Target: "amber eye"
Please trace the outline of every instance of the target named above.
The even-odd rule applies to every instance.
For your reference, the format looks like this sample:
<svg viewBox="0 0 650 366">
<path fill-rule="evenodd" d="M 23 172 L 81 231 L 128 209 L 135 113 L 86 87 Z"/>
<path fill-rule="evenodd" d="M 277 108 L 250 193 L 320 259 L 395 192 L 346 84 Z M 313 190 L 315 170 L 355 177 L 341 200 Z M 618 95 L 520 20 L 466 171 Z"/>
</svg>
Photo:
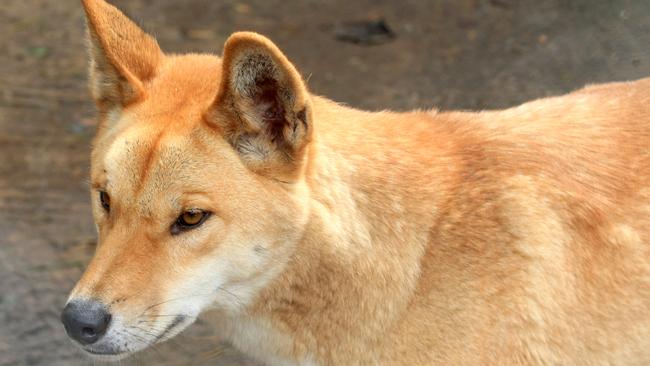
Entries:
<svg viewBox="0 0 650 366">
<path fill-rule="evenodd" d="M 198 209 L 193 209 L 185 211 L 181 214 L 171 228 L 171 233 L 174 235 L 187 230 L 195 228 L 201 225 L 209 216 L 210 212 L 205 211 Z"/>
<path fill-rule="evenodd" d="M 187 226 L 193 226 L 198 224 L 202 219 L 205 214 L 203 211 L 195 210 L 191 210 L 193 211 L 187 211 L 182 214 L 180 218 L 180 223 Z"/>
<path fill-rule="evenodd" d="M 110 209 L 110 196 L 104 191 L 100 191 L 99 194 L 100 202 L 103 208 L 108 212 Z"/>
</svg>

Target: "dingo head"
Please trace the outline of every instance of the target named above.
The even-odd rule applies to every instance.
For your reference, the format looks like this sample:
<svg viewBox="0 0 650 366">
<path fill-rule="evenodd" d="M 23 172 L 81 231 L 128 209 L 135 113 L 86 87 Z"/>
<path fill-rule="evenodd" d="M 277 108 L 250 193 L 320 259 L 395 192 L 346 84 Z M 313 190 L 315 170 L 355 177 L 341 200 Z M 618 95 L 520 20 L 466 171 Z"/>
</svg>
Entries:
<svg viewBox="0 0 650 366">
<path fill-rule="evenodd" d="M 222 59 L 208 55 L 165 55 L 154 40 L 114 7 L 101 0 L 83 0 L 88 26 L 90 57 L 90 87 L 97 104 L 100 121 L 91 156 L 91 198 L 99 239 L 95 256 L 71 294 L 61 317 L 69 335 L 89 353 L 121 357 L 173 336 L 192 323 L 201 311 L 211 306 L 234 314 L 247 306 L 262 287 L 284 268 L 307 223 L 306 192 L 303 176 L 312 129 L 310 96 L 298 72 L 271 41 L 255 33 L 236 33 L 227 40 Z"/>
</svg>

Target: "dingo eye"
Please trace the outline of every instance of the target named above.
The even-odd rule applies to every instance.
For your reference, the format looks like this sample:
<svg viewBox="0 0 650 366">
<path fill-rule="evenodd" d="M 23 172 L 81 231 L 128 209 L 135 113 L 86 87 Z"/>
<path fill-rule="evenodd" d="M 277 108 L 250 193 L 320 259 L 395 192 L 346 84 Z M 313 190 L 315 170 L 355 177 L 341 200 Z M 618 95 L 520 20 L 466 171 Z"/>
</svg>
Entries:
<svg viewBox="0 0 650 366">
<path fill-rule="evenodd" d="M 110 209 L 110 196 L 104 191 L 100 191 L 99 194 L 100 202 L 103 208 L 108 212 Z"/>
<path fill-rule="evenodd" d="M 192 209 L 182 213 L 178 218 L 171 228 L 171 233 L 175 235 L 183 231 L 195 228 L 199 226 L 210 216 L 210 212 L 205 211 L 198 209 Z"/>
</svg>

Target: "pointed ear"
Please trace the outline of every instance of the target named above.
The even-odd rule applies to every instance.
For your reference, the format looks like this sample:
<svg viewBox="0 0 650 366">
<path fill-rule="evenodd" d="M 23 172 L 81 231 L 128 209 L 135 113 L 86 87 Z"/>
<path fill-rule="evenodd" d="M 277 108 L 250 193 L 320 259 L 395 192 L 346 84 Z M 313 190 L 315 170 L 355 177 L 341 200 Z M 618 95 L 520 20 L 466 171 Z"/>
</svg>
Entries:
<svg viewBox="0 0 650 366">
<path fill-rule="evenodd" d="M 90 86 L 92 94 L 100 108 L 110 108 L 116 106 L 124 106 L 141 99 L 145 96 L 145 90 L 143 84 L 154 77 L 157 68 L 163 58 L 163 54 L 155 39 L 147 34 L 128 18 L 118 9 L 102 0 L 82 0 L 87 19 L 90 63 Z"/>
<path fill-rule="evenodd" d="M 258 34 L 247 32 L 240 32 L 232 35 L 227 41 L 224 48 L 221 80 L 218 94 L 208 119 L 219 127 L 225 137 L 237 151 L 246 165 L 254 171 L 285 181 L 293 181 L 300 174 L 306 148 L 312 136 L 311 106 L 309 94 L 299 73 L 278 48 L 268 39 Z"/>
</svg>

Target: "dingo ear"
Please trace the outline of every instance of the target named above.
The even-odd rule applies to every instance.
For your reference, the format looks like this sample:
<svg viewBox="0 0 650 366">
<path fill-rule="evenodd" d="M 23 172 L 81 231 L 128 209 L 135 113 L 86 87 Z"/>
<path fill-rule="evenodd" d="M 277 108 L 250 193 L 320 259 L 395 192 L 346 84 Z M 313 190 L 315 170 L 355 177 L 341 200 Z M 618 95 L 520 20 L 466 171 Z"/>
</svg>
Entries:
<svg viewBox="0 0 650 366">
<path fill-rule="evenodd" d="M 277 47 L 268 39 L 258 34 L 247 32 L 234 33 L 227 41 L 224 50 L 220 88 L 213 109 L 208 118 L 220 128 L 226 138 L 238 152 L 247 166 L 254 171 L 267 175 L 271 175 L 280 180 L 292 181 L 299 175 L 306 148 L 312 133 L 311 110 L 309 94 L 299 73 Z"/>
<path fill-rule="evenodd" d="M 151 79 L 155 75 L 156 69 L 162 58 L 163 54 L 154 38 L 147 34 L 115 7 L 102 0 L 82 0 L 87 18 L 90 59 L 90 85 L 91 91 L 100 108 L 110 108 L 116 106 L 124 106 L 143 98 L 145 93 L 143 83 Z"/>
</svg>

